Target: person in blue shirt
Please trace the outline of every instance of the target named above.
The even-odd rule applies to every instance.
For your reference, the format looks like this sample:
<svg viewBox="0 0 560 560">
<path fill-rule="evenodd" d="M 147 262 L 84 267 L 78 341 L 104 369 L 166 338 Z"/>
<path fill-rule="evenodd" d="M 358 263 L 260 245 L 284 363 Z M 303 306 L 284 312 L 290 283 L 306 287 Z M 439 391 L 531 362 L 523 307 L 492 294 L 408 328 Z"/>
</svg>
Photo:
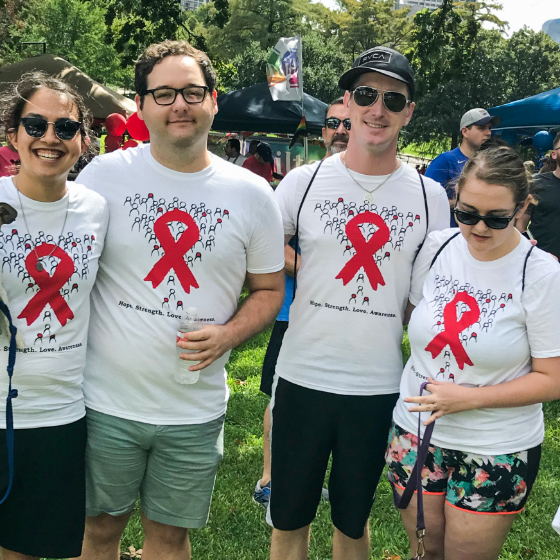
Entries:
<svg viewBox="0 0 560 560">
<path fill-rule="evenodd" d="M 496 116 L 492 117 L 484 108 L 476 108 L 468 111 L 462 116 L 460 123 L 462 142 L 460 146 L 450 151 L 442 153 L 432 161 L 425 172 L 425 176 L 434 179 L 446 189 L 451 209 L 455 206 L 455 180 L 461 172 L 466 162 L 473 157 L 483 143 L 490 138 L 492 127 L 500 124 L 500 118 Z M 458 227 L 452 211 L 450 222 L 450 227 Z"/>
</svg>

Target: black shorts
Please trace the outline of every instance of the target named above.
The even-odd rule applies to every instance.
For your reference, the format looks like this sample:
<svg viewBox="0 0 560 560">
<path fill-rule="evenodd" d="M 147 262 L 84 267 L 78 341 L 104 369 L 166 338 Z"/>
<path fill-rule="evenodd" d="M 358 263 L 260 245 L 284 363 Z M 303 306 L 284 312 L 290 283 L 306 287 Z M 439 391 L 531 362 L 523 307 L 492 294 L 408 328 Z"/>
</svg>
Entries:
<svg viewBox="0 0 560 560">
<path fill-rule="evenodd" d="M 270 506 L 270 518 L 274 527 L 281 530 L 295 530 L 310 524 L 316 515 L 329 458 L 332 453 L 332 465 L 328 487 L 332 521 L 337 529 L 350 538 L 361 538 L 372 507 L 375 491 L 385 463 L 384 458 L 393 409 L 399 394 L 364 396 L 340 395 L 308 389 L 279 378 L 272 402 L 272 436 L 271 440 L 272 480 Z"/>
<path fill-rule="evenodd" d="M 272 390 L 273 380 L 276 368 L 277 361 L 282 344 L 284 336 L 289 324 L 288 321 L 276 321 L 273 327 L 269 343 L 266 352 L 263 363 L 260 388 L 261 392 L 265 393 L 270 397 L 272 394 Z"/>
<path fill-rule="evenodd" d="M 0 547 L 31 556 L 54 558 L 80 557 L 84 532 L 85 518 L 85 466 L 86 422 L 83 418 L 68 425 L 40 428 L 15 430 L 15 459 L 13 487 L 6 501 L 0 505 Z M 0 497 L 4 495 L 8 484 L 8 471 L 5 430 L 0 430 Z"/>
</svg>

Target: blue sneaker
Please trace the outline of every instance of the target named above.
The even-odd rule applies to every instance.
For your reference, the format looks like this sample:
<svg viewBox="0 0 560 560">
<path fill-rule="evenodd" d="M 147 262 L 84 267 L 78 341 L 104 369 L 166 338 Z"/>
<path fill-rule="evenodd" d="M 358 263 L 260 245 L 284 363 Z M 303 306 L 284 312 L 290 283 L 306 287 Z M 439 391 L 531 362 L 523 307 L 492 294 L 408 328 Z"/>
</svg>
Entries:
<svg viewBox="0 0 560 560">
<path fill-rule="evenodd" d="M 271 481 L 270 481 L 262 487 L 259 479 L 256 485 L 253 497 L 253 500 L 257 503 L 266 507 L 267 507 L 270 499 L 271 485 Z"/>
</svg>

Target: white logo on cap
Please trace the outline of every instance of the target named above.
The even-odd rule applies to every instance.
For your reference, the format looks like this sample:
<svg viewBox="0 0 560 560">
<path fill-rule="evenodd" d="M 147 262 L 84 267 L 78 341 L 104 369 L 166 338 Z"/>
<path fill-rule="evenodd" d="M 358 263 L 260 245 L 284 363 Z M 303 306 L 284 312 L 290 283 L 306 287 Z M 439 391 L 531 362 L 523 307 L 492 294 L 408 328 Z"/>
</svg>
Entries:
<svg viewBox="0 0 560 560">
<path fill-rule="evenodd" d="M 368 53 L 364 55 L 360 61 L 360 66 L 368 62 L 390 63 L 392 55 L 391 53 L 380 51 L 375 51 L 377 52 Z"/>
</svg>

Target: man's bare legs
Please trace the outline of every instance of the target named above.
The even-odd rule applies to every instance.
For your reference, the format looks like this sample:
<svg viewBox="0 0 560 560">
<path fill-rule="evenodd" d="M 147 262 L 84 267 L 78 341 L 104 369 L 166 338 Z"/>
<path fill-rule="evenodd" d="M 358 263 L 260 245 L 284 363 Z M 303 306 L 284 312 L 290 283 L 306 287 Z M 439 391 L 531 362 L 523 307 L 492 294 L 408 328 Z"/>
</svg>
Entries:
<svg viewBox="0 0 560 560">
<path fill-rule="evenodd" d="M 120 541 L 130 515 L 112 516 L 105 513 L 98 516 L 87 518 L 83 550 L 79 560 L 118 560 L 120 555 Z M 142 558 L 146 560 L 191 560 L 190 540 L 187 529 L 163 524 L 147 519 L 145 515 L 141 514 L 143 527 L 145 535 Z M 29 557 L 22 557 L 21 560 L 26 560 Z M 20 560 L 19 556 L 12 560 Z"/>
<path fill-rule="evenodd" d="M 1 556 L 2 560 L 39 560 L 39 558 L 37 557 L 26 555 L 3 548 L 0 547 Z"/>
<path fill-rule="evenodd" d="M 142 522 L 145 534 L 142 556 L 142 560 L 191 560 L 191 549 L 188 529 L 159 523 L 148 519 L 143 513 L 142 516 Z"/>
<path fill-rule="evenodd" d="M 260 481 L 261 487 L 268 483 L 271 479 L 271 465 L 270 442 L 271 419 L 270 410 L 270 402 L 265 409 L 263 421 L 263 473 Z"/>
<path fill-rule="evenodd" d="M 335 528 L 335 532 L 333 540 L 333 560 L 368 560 L 370 557 L 370 548 L 369 525 L 366 524 L 363 536 L 359 539 L 353 539 L 347 536 Z"/>
<path fill-rule="evenodd" d="M 310 525 L 297 530 L 289 531 L 273 530 L 271 548 L 271 553 L 270 560 L 307 560 L 308 554 L 310 531 Z M 333 560 L 368 560 L 370 556 L 370 549 L 369 528 L 366 524 L 364 535 L 359 539 L 353 539 L 345 535 L 335 528 L 335 533 L 333 541 Z"/>
<path fill-rule="evenodd" d="M 270 560 L 307 560 L 308 554 L 310 531 L 310 526 L 308 525 L 302 528 L 292 531 L 282 531 L 277 529 L 273 529 L 271 545 L 271 551 Z"/>
<path fill-rule="evenodd" d="M 86 518 L 84 541 L 82 549 L 82 553 L 78 560 L 119 560 L 120 552 L 120 540 L 131 514 L 129 513 L 118 516 L 114 516 L 104 513 L 97 516 Z"/>
</svg>

